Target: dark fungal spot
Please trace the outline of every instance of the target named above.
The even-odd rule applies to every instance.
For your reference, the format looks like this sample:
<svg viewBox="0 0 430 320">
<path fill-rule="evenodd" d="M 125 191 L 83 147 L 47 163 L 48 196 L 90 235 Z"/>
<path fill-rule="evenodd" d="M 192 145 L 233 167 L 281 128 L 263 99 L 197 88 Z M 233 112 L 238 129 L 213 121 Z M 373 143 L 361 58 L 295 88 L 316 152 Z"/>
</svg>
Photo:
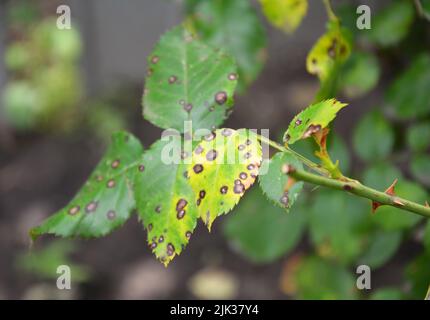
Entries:
<svg viewBox="0 0 430 320">
<path fill-rule="evenodd" d="M 217 155 L 217 151 L 213 149 L 211 150 L 209 150 L 206 155 L 206 159 L 209 161 L 212 161 L 216 159 Z"/>
<path fill-rule="evenodd" d="M 313 65 L 317 64 L 317 59 L 315 58 L 314 58 L 311 60 L 312 64 L 315 64 Z"/>
<path fill-rule="evenodd" d="M 153 242 L 150 244 L 150 248 L 153 249 L 155 249 L 157 247 L 157 243 Z"/>
<path fill-rule="evenodd" d="M 252 170 L 256 167 L 252 164 L 249 164 L 247 167 L 248 170 Z"/>
<path fill-rule="evenodd" d="M 245 145 L 241 144 L 238 146 L 238 150 L 241 151 L 242 151 L 246 148 Z"/>
<path fill-rule="evenodd" d="M 197 155 L 202 153 L 204 150 L 202 146 L 200 145 L 198 145 L 195 150 L 195 154 L 197 154 Z"/>
<path fill-rule="evenodd" d="M 158 240 L 159 243 L 162 243 L 164 241 L 164 237 L 161 235 Z"/>
<path fill-rule="evenodd" d="M 151 224 L 149 224 L 148 227 L 148 231 L 151 231 L 153 229 L 153 225 Z"/>
<path fill-rule="evenodd" d="M 289 200 L 288 194 L 289 193 L 285 192 L 280 199 L 281 200 L 279 200 L 282 205 L 286 207 L 288 206 Z"/>
<path fill-rule="evenodd" d="M 205 136 L 204 139 L 206 141 L 213 141 L 211 140 L 215 139 L 216 135 L 214 132 L 211 132 L 211 133 Z"/>
<path fill-rule="evenodd" d="M 98 203 L 95 201 L 91 201 L 86 207 L 85 209 L 87 213 L 93 212 L 97 209 Z"/>
<path fill-rule="evenodd" d="M 189 231 L 188 230 L 185 234 L 186 238 L 189 240 L 191 237 L 192 233 Z"/>
<path fill-rule="evenodd" d="M 351 185 L 347 184 L 346 183 L 343 187 L 344 190 L 348 191 L 352 191 L 353 189 L 353 187 Z"/>
<path fill-rule="evenodd" d="M 155 242 L 157 238 L 156 236 L 153 236 L 152 239 L 153 242 Z"/>
<path fill-rule="evenodd" d="M 247 139 L 245 143 L 245 144 L 249 146 L 250 144 L 251 146 L 252 141 L 249 139 Z"/>
<path fill-rule="evenodd" d="M 251 153 L 250 152 L 246 152 L 248 153 L 245 153 L 244 157 L 245 159 L 249 159 L 251 157 Z"/>
<path fill-rule="evenodd" d="M 238 194 L 242 194 L 245 190 L 245 186 L 241 183 L 239 184 L 235 184 L 234 189 L 233 188 L 234 193 Z"/>
<path fill-rule="evenodd" d="M 206 193 L 204 190 L 201 190 L 199 193 L 199 197 L 202 199 L 205 197 Z"/>
<path fill-rule="evenodd" d="M 159 57 L 158 56 L 154 56 L 151 58 L 151 62 L 154 64 L 158 63 L 159 59 Z"/>
<path fill-rule="evenodd" d="M 195 164 L 197 165 L 194 165 L 193 170 L 196 174 L 198 174 L 202 172 L 203 170 L 203 166 L 199 164 Z"/>
<path fill-rule="evenodd" d="M 181 155 L 180 156 L 182 160 L 187 158 L 188 157 L 188 153 L 185 151 L 181 151 Z"/>
<path fill-rule="evenodd" d="M 106 215 L 109 220 L 112 220 L 116 218 L 116 212 L 113 210 L 109 210 Z"/>
<path fill-rule="evenodd" d="M 222 194 L 226 194 L 228 190 L 228 187 L 226 186 L 222 186 L 220 189 L 220 193 Z"/>
<path fill-rule="evenodd" d="M 342 45 L 340 49 L 340 53 L 342 56 L 345 55 L 346 51 L 346 46 L 344 45 Z"/>
<path fill-rule="evenodd" d="M 216 109 L 214 108 L 216 107 L 212 106 L 210 108 L 209 106 L 209 111 L 212 112 Z"/>
<path fill-rule="evenodd" d="M 169 84 L 172 84 L 176 82 L 177 81 L 177 77 L 173 75 L 171 76 L 170 76 L 168 80 Z"/>
<path fill-rule="evenodd" d="M 284 142 L 288 142 L 290 139 L 291 137 L 288 133 L 284 138 Z"/>
<path fill-rule="evenodd" d="M 111 179 L 106 183 L 108 184 L 106 184 L 108 188 L 112 188 L 115 187 L 115 183 L 116 184 L 114 180 L 112 179 Z"/>
<path fill-rule="evenodd" d="M 225 91 L 222 91 L 218 92 L 215 96 L 215 100 L 217 104 L 222 105 L 227 101 L 227 93 Z"/>
<path fill-rule="evenodd" d="M 176 205 L 176 211 L 178 212 L 184 209 L 188 203 L 185 199 L 179 199 Z"/>
<path fill-rule="evenodd" d="M 245 180 L 247 178 L 247 174 L 245 172 L 241 172 L 239 175 L 239 178 L 243 180 Z"/>
<path fill-rule="evenodd" d="M 335 58 L 336 56 L 337 41 L 338 40 L 334 38 L 332 41 L 331 45 L 330 46 L 327 51 L 328 55 L 332 58 Z"/>
<path fill-rule="evenodd" d="M 155 211 L 156 213 L 160 213 L 161 211 L 161 206 L 159 205 L 155 207 Z"/>
<path fill-rule="evenodd" d="M 302 120 L 298 119 L 295 121 L 295 127 L 296 127 L 302 124 Z"/>
<path fill-rule="evenodd" d="M 228 75 L 228 79 L 232 81 L 237 80 L 237 74 L 235 73 L 231 73 Z"/>
<path fill-rule="evenodd" d="M 111 165 L 111 167 L 115 169 L 116 168 L 118 168 L 120 164 L 120 160 L 118 159 L 117 159 L 113 161 Z"/>
<path fill-rule="evenodd" d="M 70 216 L 71 215 L 74 215 L 78 213 L 80 209 L 80 206 L 75 206 L 71 208 L 70 208 L 68 212 Z"/>
<path fill-rule="evenodd" d="M 103 181 L 103 176 L 99 175 L 96 176 L 96 181 L 100 182 Z"/>
<path fill-rule="evenodd" d="M 185 216 L 186 212 L 185 210 L 182 210 L 178 212 L 177 215 L 177 219 L 181 219 Z"/>
<path fill-rule="evenodd" d="M 167 246 L 167 254 L 168 256 L 172 256 L 174 254 L 175 250 L 174 246 L 172 245 L 174 244 L 169 243 Z"/>
<path fill-rule="evenodd" d="M 141 173 L 142 172 L 145 170 L 145 166 L 143 165 L 139 165 L 138 169 Z"/>
<path fill-rule="evenodd" d="M 243 183 L 238 179 L 237 178 L 234 182 L 235 186 L 236 185 Z"/>
<path fill-rule="evenodd" d="M 199 197 L 196 201 L 196 205 L 199 206 L 200 206 L 201 202 L 202 199 L 200 198 Z"/>
<path fill-rule="evenodd" d="M 188 171 L 184 171 L 183 175 L 185 179 L 189 179 Z"/>
<path fill-rule="evenodd" d="M 193 106 L 191 103 L 186 103 L 188 104 L 184 105 L 184 110 L 188 112 L 190 112 L 192 110 Z"/>
<path fill-rule="evenodd" d="M 232 134 L 232 130 L 227 128 L 226 128 L 222 130 L 222 135 L 228 137 L 226 136 L 230 136 Z"/>
<path fill-rule="evenodd" d="M 149 68 L 146 73 L 149 78 L 153 73 L 153 69 L 151 68 Z"/>
</svg>

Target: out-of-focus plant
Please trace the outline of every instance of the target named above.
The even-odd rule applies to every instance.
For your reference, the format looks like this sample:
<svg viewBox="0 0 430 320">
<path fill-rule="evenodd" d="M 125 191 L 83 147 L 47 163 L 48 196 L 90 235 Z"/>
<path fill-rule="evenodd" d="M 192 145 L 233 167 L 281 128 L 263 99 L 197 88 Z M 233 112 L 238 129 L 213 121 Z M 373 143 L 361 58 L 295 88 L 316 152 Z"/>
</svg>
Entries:
<svg viewBox="0 0 430 320">
<path fill-rule="evenodd" d="M 104 101 L 86 99 L 79 64 L 83 49 L 83 45 L 79 31 L 75 25 L 71 29 L 61 30 L 57 28 L 55 18 L 43 16 L 40 8 L 31 1 L 18 1 L 11 4 L 8 16 L 10 29 L 10 40 L 5 52 L 4 58 L 9 74 L 9 80 L 4 90 L 2 101 L 7 122 L 14 128 L 19 131 L 70 132 L 86 125 L 96 133 L 98 137 L 103 139 L 112 132 L 125 127 L 124 115 Z M 97 121 L 101 121 L 99 125 L 93 125 Z"/>
<path fill-rule="evenodd" d="M 241 20 L 230 21 L 237 5 L 251 21 L 255 21 L 247 4 L 219 0 L 189 1 L 187 9 L 192 13 L 186 22 L 163 35 L 148 59 L 148 71 L 143 100 L 145 119 L 161 128 L 170 129 L 169 134 L 145 151 L 136 137 L 124 132 L 114 134 L 112 144 L 84 187 L 68 205 L 30 232 L 34 239 L 43 234 L 90 237 L 104 236 L 124 223 L 135 209 L 148 232 L 148 245 L 158 259 L 166 265 L 184 250 L 200 217 L 210 229 L 217 217 L 233 209 L 258 176 L 261 190 L 268 200 L 257 189 L 249 194 L 225 224 L 225 233 L 239 251 L 257 262 L 270 262 L 292 251 L 307 229 L 312 249 L 309 254 L 295 255 L 291 264 L 287 264 L 282 286 L 288 294 L 301 298 L 350 299 L 362 297 L 355 284 L 353 271 L 358 264 L 366 264 L 375 269 L 382 267 L 392 258 L 404 240 L 415 234 L 421 235 L 423 254 L 410 263 L 406 277 L 411 289 L 404 292 L 392 287 L 381 288 L 369 298 L 424 298 L 429 282 L 429 223 L 421 218 L 430 216 L 426 179 L 428 143 L 417 141 L 415 137 L 426 134 L 430 108 L 428 96 L 430 87 L 428 55 L 424 41 L 416 40 L 411 31 L 427 21 L 416 19 L 415 8 L 410 1 L 398 1 L 379 12 L 371 31 L 348 30 L 350 13 L 337 16 L 327 0 L 323 0 L 328 16 L 327 29 L 310 51 L 306 61 L 307 71 L 317 76 L 321 85 L 313 104 L 293 118 L 283 136 L 283 145 L 248 130 L 218 129 L 231 112 L 236 84 L 244 77 L 243 88 L 259 73 L 257 67 L 248 68 L 244 61 L 255 61 L 256 43 L 248 38 L 250 25 L 236 25 Z M 365 114 L 353 130 L 352 151 L 342 136 L 329 134 L 335 116 L 347 105 L 333 98 L 342 93 L 351 98 L 363 96 L 375 87 L 384 69 L 379 66 L 384 58 L 400 61 L 404 52 L 392 49 L 413 43 L 413 56 L 407 56 L 397 79 L 393 81 L 381 106 Z M 297 27 L 300 19 L 290 14 L 290 1 L 260 1 L 269 21 L 288 32 Z M 193 136 L 183 121 L 192 121 L 193 127 L 213 130 L 205 135 Z M 269 145 L 278 152 L 270 159 L 262 159 L 261 145 Z M 235 159 L 245 160 L 238 163 L 219 164 L 218 160 L 224 160 L 228 150 L 233 150 Z M 358 173 L 349 152 L 355 152 L 367 170 Z M 304 186 L 304 182 L 337 190 L 324 189 L 313 193 Z M 166 149 L 173 160 L 168 165 L 159 159 Z M 298 15 L 304 16 L 308 2 L 301 0 Z M 243 39 L 237 42 L 231 28 L 243 31 Z M 268 167 L 267 174 L 259 176 L 259 167 Z M 406 166 L 412 169 L 404 173 L 398 169 Z M 358 176 L 363 183 L 349 177 Z M 344 13 L 356 8 L 338 10 Z"/>
</svg>

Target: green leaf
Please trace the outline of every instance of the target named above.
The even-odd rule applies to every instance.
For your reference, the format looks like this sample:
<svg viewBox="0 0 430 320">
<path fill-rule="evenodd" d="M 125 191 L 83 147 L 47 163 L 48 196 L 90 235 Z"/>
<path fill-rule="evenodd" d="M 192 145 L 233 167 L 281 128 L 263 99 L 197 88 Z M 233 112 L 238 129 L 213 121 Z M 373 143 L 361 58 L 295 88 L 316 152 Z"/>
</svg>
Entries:
<svg viewBox="0 0 430 320">
<path fill-rule="evenodd" d="M 262 152 L 260 144 L 255 133 L 249 130 L 243 129 L 235 130 L 224 128 L 226 129 L 219 129 L 205 137 L 198 145 L 193 152 L 193 162 L 189 167 L 188 173 L 191 185 L 197 198 L 199 215 L 203 220 L 210 230 L 212 224 L 216 217 L 229 212 L 238 202 L 245 192 L 254 182 L 257 176 L 262 159 Z"/>
<path fill-rule="evenodd" d="M 410 168 L 413 175 L 416 179 L 418 181 L 428 186 L 430 185 L 430 156 L 426 154 L 417 154 L 413 156 L 410 164 Z"/>
<path fill-rule="evenodd" d="M 409 299 L 417 299 L 422 300 L 426 295 L 430 281 L 430 267 L 429 269 L 430 261 L 430 252 L 426 252 L 415 259 L 407 266 L 406 271 L 406 275 L 408 279 L 411 288 L 410 290 L 411 296 L 408 296 Z"/>
<path fill-rule="evenodd" d="M 197 40 L 181 25 L 163 35 L 148 59 L 148 74 L 146 78 L 146 86 L 143 99 L 144 115 L 145 119 L 162 128 L 173 128 L 184 132 L 184 121 L 192 120 L 194 128 L 211 128 L 222 124 L 233 104 L 233 95 L 237 82 L 237 71 L 233 58 L 220 50 L 216 50 Z"/>
<path fill-rule="evenodd" d="M 398 44 L 402 40 L 403 40 L 408 33 L 414 18 L 414 7 L 411 1 L 405 1 L 402 0 L 398 1 L 394 1 L 375 16 L 372 22 L 372 28 L 366 31 L 369 39 L 376 44 L 383 47 L 386 47 Z"/>
<path fill-rule="evenodd" d="M 364 170 L 363 179 L 364 184 L 370 187 L 375 188 L 379 190 L 385 190 L 392 184 L 395 179 L 401 179 L 403 175 L 402 175 L 401 171 L 394 166 L 390 163 L 382 162 L 378 162 L 380 163 L 372 164 L 368 169 Z"/>
<path fill-rule="evenodd" d="M 370 266 L 372 270 L 378 268 L 382 266 L 395 254 L 401 243 L 402 237 L 402 233 L 398 231 L 392 231 L 388 232 L 380 231 L 372 235 L 369 239 L 369 245 L 365 251 L 364 255 L 360 259 L 360 264 L 364 264 Z"/>
<path fill-rule="evenodd" d="M 90 276 L 90 271 L 84 266 L 73 263 L 69 256 L 74 252 L 76 248 L 74 242 L 64 240 L 60 240 L 51 243 L 45 248 L 38 250 L 32 250 L 18 256 L 15 262 L 18 268 L 30 274 L 36 275 L 41 278 L 52 280 L 58 278 L 57 268 L 61 265 L 66 265 L 70 267 L 73 277 L 73 281 L 78 283 L 87 281 Z"/>
<path fill-rule="evenodd" d="M 312 256 L 310 256 L 301 261 L 296 271 L 292 280 L 297 288 L 297 294 L 300 299 L 326 300 L 343 299 L 354 299 L 357 293 L 355 280 L 352 273 L 345 268 L 320 258 Z"/>
<path fill-rule="evenodd" d="M 306 63 L 307 71 L 312 74 L 317 75 L 321 82 L 324 82 L 329 79 L 331 72 L 339 65 L 346 61 L 350 54 L 351 50 L 351 46 L 349 36 L 344 28 L 342 28 L 338 22 L 332 21 L 328 24 L 327 32 L 324 35 L 320 37 L 307 56 Z"/>
<path fill-rule="evenodd" d="M 396 288 L 391 288 L 387 287 L 385 288 L 379 289 L 372 294 L 370 299 L 373 300 L 401 300 L 403 299 L 403 295 L 402 291 Z"/>
<path fill-rule="evenodd" d="M 347 105 L 338 101 L 335 99 L 330 99 L 312 105 L 307 108 L 297 115 L 294 118 L 289 125 L 288 129 L 284 135 L 284 142 L 290 144 L 294 144 L 296 141 L 307 138 L 327 127 L 336 116 L 339 111 Z"/>
<path fill-rule="evenodd" d="M 303 188 L 303 182 L 295 182 L 294 180 L 292 185 L 288 185 L 288 183 L 291 178 L 282 172 L 283 165 L 289 164 L 298 169 L 303 169 L 302 163 L 292 154 L 288 152 L 278 152 L 269 160 L 264 160 L 263 166 L 268 165 L 268 172 L 259 176 L 260 187 L 269 200 L 271 200 L 276 205 L 288 210 L 292 207 Z M 286 189 L 288 186 L 288 192 Z"/>
<path fill-rule="evenodd" d="M 361 240 L 358 233 L 368 221 L 368 210 L 366 210 L 366 203 L 348 194 L 344 194 L 327 190 L 319 190 L 309 211 L 309 228 L 311 240 L 321 255 L 338 259 L 343 263 L 347 263 L 352 261 L 361 254 L 362 249 Z"/>
<path fill-rule="evenodd" d="M 407 119 L 420 117 L 430 113 L 430 90 L 427 89 L 430 88 L 430 54 L 423 54 L 413 59 L 408 69 L 396 79 L 387 92 L 387 99 L 394 109 L 395 112 L 398 117 Z"/>
<path fill-rule="evenodd" d="M 308 0 L 260 0 L 264 14 L 271 24 L 277 27 L 285 32 L 290 33 L 294 32 L 300 24 L 307 12 L 308 6 Z"/>
<path fill-rule="evenodd" d="M 373 217 L 374 221 L 384 229 L 388 231 L 395 230 L 406 230 L 411 228 L 419 222 L 422 218 L 422 217 L 400 209 L 389 206 L 380 206 Z M 419 185 L 411 182 L 403 181 L 399 181 L 396 186 L 395 191 L 398 196 L 412 201 L 424 204 L 427 199 L 427 192 Z"/>
<path fill-rule="evenodd" d="M 341 88 L 348 98 L 356 98 L 367 93 L 377 85 L 380 74 L 380 67 L 377 58 L 372 54 L 364 52 L 355 52 L 345 64 L 341 71 L 340 80 Z"/>
<path fill-rule="evenodd" d="M 425 247 L 428 252 L 430 252 L 430 221 L 428 221 L 425 228 L 423 242 Z"/>
<path fill-rule="evenodd" d="M 296 246 L 303 234 L 305 223 L 305 214 L 296 207 L 292 213 L 286 215 L 284 211 L 271 205 L 258 189 L 254 188 L 244 198 L 235 210 L 226 220 L 224 226 L 224 230 L 227 237 L 237 249 L 252 261 L 260 263 L 266 263 L 271 262 L 287 254 Z"/>
<path fill-rule="evenodd" d="M 133 180 L 138 171 L 138 161 L 142 154 L 143 149 L 139 141 L 129 133 L 123 132 L 118 132 L 112 135 L 112 143 L 84 186 L 67 206 L 30 231 L 31 235 L 34 239 L 43 234 L 52 234 L 65 237 L 78 236 L 86 238 L 104 236 L 123 224 L 130 217 L 130 213 L 135 207 L 133 192 Z"/>
<path fill-rule="evenodd" d="M 430 146 L 430 121 L 425 121 L 427 122 L 422 122 L 414 125 L 409 128 L 407 134 L 407 138 L 408 144 L 413 151 L 417 152 L 421 152 L 427 150 Z"/>
<path fill-rule="evenodd" d="M 176 256 L 180 254 L 189 240 L 196 226 L 198 215 L 195 196 L 188 182 L 186 174 L 187 166 L 181 159 L 181 154 L 185 155 L 181 147 L 182 142 L 180 135 L 169 135 L 154 143 L 151 147 L 143 156 L 142 164 L 144 169 L 136 177 L 135 197 L 138 213 L 148 233 L 148 245 L 157 258 L 166 265 Z"/>
<path fill-rule="evenodd" d="M 256 79 L 262 69 L 266 56 L 265 52 L 266 40 L 265 32 L 255 10 L 252 6 L 249 1 L 211 0 L 209 1 L 202 1 L 194 8 L 191 22 L 197 32 L 203 41 L 218 48 L 222 48 L 235 57 L 238 66 L 239 88 L 241 92 Z"/>
<path fill-rule="evenodd" d="M 353 140 L 354 147 L 356 152 L 361 159 L 368 161 L 373 161 L 386 158 L 391 152 L 394 144 L 394 133 L 392 128 L 381 112 L 375 110 L 366 114 L 359 122 L 354 131 Z"/>
</svg>

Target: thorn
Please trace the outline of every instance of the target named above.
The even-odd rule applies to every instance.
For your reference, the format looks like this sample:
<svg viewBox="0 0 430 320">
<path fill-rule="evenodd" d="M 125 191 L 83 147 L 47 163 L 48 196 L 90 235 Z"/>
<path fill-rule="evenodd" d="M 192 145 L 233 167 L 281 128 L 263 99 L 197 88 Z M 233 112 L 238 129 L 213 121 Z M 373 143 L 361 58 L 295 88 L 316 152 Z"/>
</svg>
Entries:
<svg viewBox="0 0 430 320">
<path fill-rule="evenodd" d="M 376 211 L 381 205 L 381 203 L 374 201 L 372 201 L 372 213 L 374 214 Z"/>
<path fill-rule="evenodd" d="M 394 198 L 393 201 L 393 203 L 399 206 L 404 206 L 405 204 L 398 198 Z"/>
<path fill-rule="evenodd" d="M 398 179 L 395 179 L 393 183 L 385 190 L 385 193 L 389 195 L 395 195 L 395 187 L 398 181 Z"/>
</svg>

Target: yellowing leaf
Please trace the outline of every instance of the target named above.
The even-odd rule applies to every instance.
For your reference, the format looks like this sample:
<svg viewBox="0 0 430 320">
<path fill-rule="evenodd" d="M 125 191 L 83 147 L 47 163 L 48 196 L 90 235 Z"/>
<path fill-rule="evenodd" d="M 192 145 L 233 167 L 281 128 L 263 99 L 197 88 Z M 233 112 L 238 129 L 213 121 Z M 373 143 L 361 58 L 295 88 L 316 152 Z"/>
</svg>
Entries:
<svg viewBox="0 0 430 320">
<path fill-rule="evenodd" d="M 262 7 L 264 13 L 267 19 L 275 26 L 284 31 L 288 33 L 294 32 L 301 22 L 307 12 L 308 6 L 308 0 L 260 0 Z"/>
<path fill-rule="evenodd" d="M 261 146 L 255 133 L 249 130 L 242 129 L 236 130 L 226 128 L 217 130 L 204 138 L 195 149 L 193 153 L 193 163 L 189 166 L 188 173 L 190 183 L 196 196 L 199 215 L 210 229 L 212 224 L 216 217 L 230 211 L 238 202 L 245 192 L 254 182 L 258 174 L 259 168 L 262 158 Z"/>
<path fill-rule="evenodd" d="M 329 99 L 312 105 L 307 108 L 297 115 L 291 122 L 288 129 L 284 135 L 284 143 L 292 144 L 299 140 L 307 138 L 327 127 L 336 116 L 339 110 L 348 105 L 335 99 Z"/>
<path fill-rule="evenodd" d="M 335 67 L 340 63 L 342 63 L 349 57 L 351 50 L 351 46 L 349 41 L 347 38 L 345 29 L 342 29 L 338 21 L 330 21 L 327 32 L 322 36 L 319 39 L 308 54 L 306 62 L 307 71 L 312 74 L 317 75 L 322 82 L 326 81 Z"/>
</svg>

